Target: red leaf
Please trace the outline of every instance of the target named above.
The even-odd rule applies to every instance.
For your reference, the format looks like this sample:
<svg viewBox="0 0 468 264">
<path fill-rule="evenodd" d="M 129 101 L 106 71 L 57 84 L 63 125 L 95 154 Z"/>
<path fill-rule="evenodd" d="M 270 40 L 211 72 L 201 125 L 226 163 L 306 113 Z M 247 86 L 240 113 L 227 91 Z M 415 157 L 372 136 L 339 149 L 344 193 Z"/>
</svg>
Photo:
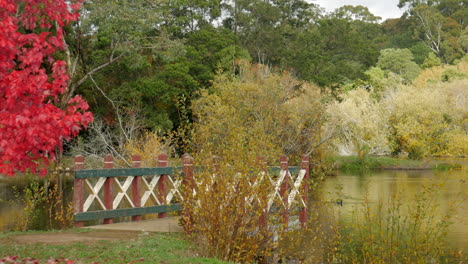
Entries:
<svg viewBox="0 0 468 264">
<path fill-rule="evenodd" d="M 69 78 L 67 74 L 65 62 L 53 60 L 53 56 L 63 45 L 63 26 L 78 18 L 76 11 L 83 0 L 73 4 L 66 0 L 0 0 L 0 110 L 0 174 L 12 175 L 17 171 L 24 171 L 28 169 L 34 172 L 39 171 L 41 175 L 46 173 L 45 168 L 50 160 L 55 159 L 55 148 L 62 148 L 62 139 L 76 135 L 82 128 L 87 126 L 92 120 L 92 113 L 86 112 L 88 105 L 79 97 L 71 101 L 64 111 L 56 106 L 60 99 L 60 95 L 64 92 Z M 18 16 L 17 5 L 23 6 L 22 11 Z M 57 24 L 53 31 L 46 31 L 53 24 Z M 46 70 L 52 68 L 51 74 Z M 39 27 L 44 28 L 35 31 Z"/>
</svg>

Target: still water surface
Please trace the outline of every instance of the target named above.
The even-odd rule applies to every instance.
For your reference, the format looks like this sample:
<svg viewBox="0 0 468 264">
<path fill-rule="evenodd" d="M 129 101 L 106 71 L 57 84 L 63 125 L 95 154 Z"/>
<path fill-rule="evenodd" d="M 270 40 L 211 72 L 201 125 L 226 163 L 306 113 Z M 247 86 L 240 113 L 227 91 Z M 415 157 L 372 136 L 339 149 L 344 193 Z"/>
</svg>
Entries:
<svg viewBox="0 0 468 264">
<path fill-rule="evenodd" d="M 448 240 L 451 245 L 468 253 L 468 161 L 464 160 L 462 169 L 447 171 L 419 170 L 387 170 L 358 173 L 340 172 L 338 176 L 327 178 L 324 183 L 321 190 L 321 199 L 330 201 L 343 200 L 343 206 L 339 208 L 340 216 L 345 223 L 353 220 L 353 213 L 357 208 L 361 208 L 366 195 L 369 203 L 376 204 L 381 199 L 386 202 L 393 194 L 403 194 L 403 200 L 406 206 L 413 204 L 415 195 L 423 191 L 423 185 L 442 184 L 436 196 L 434 196 L 436 202 L 440 205 L 436 213 L 440 215 L 449 212 L 449 204 L 455 201 L 457 210 L 453 217 L 453 224 L 450 228 L 448 235 Z"/>
</svg>

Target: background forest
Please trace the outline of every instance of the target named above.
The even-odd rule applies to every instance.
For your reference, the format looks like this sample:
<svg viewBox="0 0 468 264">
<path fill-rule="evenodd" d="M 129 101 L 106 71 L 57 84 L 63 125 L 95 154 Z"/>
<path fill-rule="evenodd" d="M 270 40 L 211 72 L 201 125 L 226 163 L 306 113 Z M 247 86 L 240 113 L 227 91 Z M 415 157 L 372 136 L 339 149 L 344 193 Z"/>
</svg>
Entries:
<svg viewBox="0 0 468 264">
<path fill-rule="evenodd" d="M 70 152 L 98 156 L 110 152 L 125 162 L 127 155 L 146 147 L 178 152 L 196 151 L 197 144 L 191 144 L 194 122 L 203 125 L 201 131 L 211 135 L 210 142 L 215 143 L 237 129 L 252 128 L 247 134 L 256 135 L 262 130 L 276 145 L 275 151 L 290 154 L 314 154 L 326 141 L 328 148 L 341 155 L 361 153 L 402 155 L 417 159 L 427 155 L 465 155 L 468 149 L 466 104 L 468 81 L 468 61 L 465 54 L 468 49 L 468 0 L 421 1 L 401 0 L 398 6 L 407 10 L 402 17 L 383 21 L 363 6 L 343 6 L 329 13 L 318 5 L 304 0 L 170 0 L 130 1 L 88 0 L 81 10 L 81 20 L 67 29 L 67 55 L 71 79 L 70 92 L 82 95 L 89 103 L 96 120 L 89 130 L 67 147 Z"/>
</svg>

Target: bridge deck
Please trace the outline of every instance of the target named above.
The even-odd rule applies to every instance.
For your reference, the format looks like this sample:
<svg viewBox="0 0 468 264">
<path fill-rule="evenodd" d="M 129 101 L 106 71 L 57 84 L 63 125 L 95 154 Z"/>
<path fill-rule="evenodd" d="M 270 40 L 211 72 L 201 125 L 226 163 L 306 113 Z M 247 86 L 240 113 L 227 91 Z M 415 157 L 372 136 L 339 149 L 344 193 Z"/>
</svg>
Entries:
<svg viewBox="0 0 468 264">
<path fill-rule="evenodd" d="M 134 222 L 127 222 L 111 224 L 101 225 L 87 226 L 83 228 L 106 230 L 112 230 L 131 231 L 154 232 L 181 232 L 183 231 L 182 227 L 178 224 L 179 220 L 179 217 L 169 217 L 167 218 L 156 219 L 150 220 L 145 220 Z"/>
</svg>

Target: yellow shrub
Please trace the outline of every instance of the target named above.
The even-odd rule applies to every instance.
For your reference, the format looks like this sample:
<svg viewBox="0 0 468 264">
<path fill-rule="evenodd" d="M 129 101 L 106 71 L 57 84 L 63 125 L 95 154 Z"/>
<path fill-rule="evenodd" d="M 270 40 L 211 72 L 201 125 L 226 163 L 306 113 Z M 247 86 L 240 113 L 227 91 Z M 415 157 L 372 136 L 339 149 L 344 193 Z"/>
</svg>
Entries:
<svg viewBox="0 0 468 264">
<path fill-rule="evenodd" d="M 140 155 L 142 162 L 142 167 L 152 167 L 157 166 L 158 160 L 158 155 L 163 153 L 170 156 L 173 152 L 170 146 L 170 141 L 158 135 L 158 133 L 156 132 L 145 131 L 142 135 L 134 139 L 127 141 L 125 145 L 125 152 L 127 160 L 131 160 L 131 155 Z"/>
<path fill-rule="evenodd" d="M 441 81 L 444 73 L 448 70 L 453 70 L 459 72 L 463 74 L 468 75 L 468 60 L 461 60 L 457 65 L 447 65 L 439 66 L 428 68 L 423 70 L 418 77 L 414 80 L 413 85 L 417 88 L 423 88 L 427 86 Z"/>
<path fill-rule="evenodd" d="M 441 83 L 430 85 L 427 87 L 416 89 L 412 87 L 404 87 L 395 91 L 393 95 L 385 98 L 383 103 L 389 108 L 393 109 L 389 120 L 389 124 L 392 130 L 393 147 L 396 152 L 404 151 L 409 153 L 410 157 L 415 158 L 420 158 L 426 155 L 465 155 L 468 151 L 467 144 L 468 138 L 465 125 L 467 116 L 466 105 L 468 98 L 466 91 L 466 87 L 468 87 L 468 80 L 460 80 L 449 83 Z"/>
<path fill-rule="evenodd" d="M 257 155 L 276 158 L 281 154 L 294 154 L 298 156 L 313 153 L 320 144 L 320 133 L 322 126 L 324 108 L 320 101 L 320 89 L 310 84 L 300 82 L 287 72 L 279 74 L 272 73 L 268 67 L 263 65 L 252 65 L 239 77 L 224 75 L 218 76 L 211 91 L 202 91 L 199 99 L 193 102 L 195 115 L 197 120 L 194 144 L 194 151 L 198 152 L 203 147 L 213 146 L 216 151 L 215 155 L 222 155 L 223 149 L 229 149 L 233 147 L 256 146 Z"/>
</svg>

